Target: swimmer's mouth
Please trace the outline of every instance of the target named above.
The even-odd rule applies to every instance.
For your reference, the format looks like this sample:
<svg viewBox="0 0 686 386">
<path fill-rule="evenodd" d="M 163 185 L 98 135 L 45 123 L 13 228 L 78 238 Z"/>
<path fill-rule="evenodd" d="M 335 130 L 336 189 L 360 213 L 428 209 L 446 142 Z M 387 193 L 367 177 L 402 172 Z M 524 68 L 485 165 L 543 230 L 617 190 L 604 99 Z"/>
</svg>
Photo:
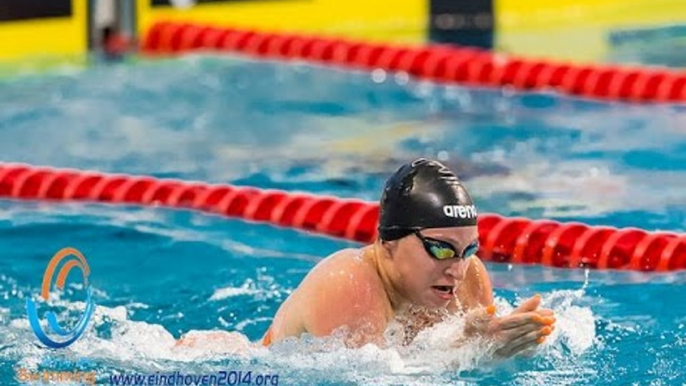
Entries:
<svg viewBox="0 0 686 386">
<path fill-rule="evenodd" d="M 453 294 L 454 288 L 454 286 L 432 286 L 432 288 L 442 293 L 447 294 Z"/>
</svg>

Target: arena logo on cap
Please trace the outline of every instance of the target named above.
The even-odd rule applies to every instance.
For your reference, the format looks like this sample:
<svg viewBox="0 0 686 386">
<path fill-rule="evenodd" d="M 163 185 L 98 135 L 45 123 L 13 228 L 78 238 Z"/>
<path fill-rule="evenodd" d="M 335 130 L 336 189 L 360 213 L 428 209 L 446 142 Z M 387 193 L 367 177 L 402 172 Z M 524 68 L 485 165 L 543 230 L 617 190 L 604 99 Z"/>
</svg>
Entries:
<svg viewBox="0 0 686 386">
<path fill-rule="evenodd" d="M 50 332 L 61 338 L 56 340 L 49 336 L 41 325 L 36 303 L 30 298 L 26 300 L 26 308 L 30 325 L 36 336 L 42 343 L 51 348 L 64 348 L 75 342 L 84 332 L 93 313 L 95 307 L 92 298 L 92 292 L 88 282 L 90 271 L 89 265 L 81 252 L 73 248 L 63 248 L 52 257 L 45 271 L 42 284 L 41 297 L 45 302 L 49 301 L 50 291 L 55 271 L 60 263 L 64 262 L 58 272 L 55 285 L 60 290 L 64 290 L 65 282 L 70 271 L 76 267 L 82 271 L 84 287 L 87 294 L 85 303 L 86 307 L 84 313 L 71 330 L 65 329 L 58 323 L 56 314 L 52 311 L 45 314 Z"/>
<path fill-rule="evenodd" d="M 476 218 L 477 216 L 476 205 L 445 205 L 443 208 L 445 215 L 449 217 L 462 218 Z"/>
</svg>

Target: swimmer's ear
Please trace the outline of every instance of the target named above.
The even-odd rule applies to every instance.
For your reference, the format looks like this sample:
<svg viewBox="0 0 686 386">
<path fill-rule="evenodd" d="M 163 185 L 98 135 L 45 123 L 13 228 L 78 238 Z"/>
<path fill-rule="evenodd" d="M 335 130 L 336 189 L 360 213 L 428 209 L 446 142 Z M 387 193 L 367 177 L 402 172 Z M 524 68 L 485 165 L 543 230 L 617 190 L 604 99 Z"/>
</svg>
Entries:
<svg viewBox="0 0 686 386">
<path fill-rule="evenodd" d="M 384 241 L 380 239 L 378 239 L 378 243 L 381 247 L 381 249 L 385 252 L 386 256 L 391 257 L 396 249 L 397 247 L 397 240 L 389 241 Z"/>
</svg>

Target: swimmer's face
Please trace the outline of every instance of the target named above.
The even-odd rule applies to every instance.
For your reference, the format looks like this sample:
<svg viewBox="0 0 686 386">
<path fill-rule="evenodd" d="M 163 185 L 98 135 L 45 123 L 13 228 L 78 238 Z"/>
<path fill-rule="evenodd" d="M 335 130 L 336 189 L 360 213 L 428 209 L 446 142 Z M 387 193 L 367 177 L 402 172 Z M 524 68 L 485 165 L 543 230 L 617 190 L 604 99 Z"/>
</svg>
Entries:
<svg viewBox="0 0 686 386">
<path fill-rule="evenodd" d="M 394 286 L 401 296 L 416 305 L 432 308 L 439 308 L 447 306 L 454 297 L 455 291 L 458 285 L 464 278 L 471 258 L 462 259 L 461 255 L 465 248 L 478 241 L 478 230 L 477 226 L 463 227 L 439 228 L 424 229 L 420 232 L 423 237 L 448 243 L 458 252 L 458 257 L 445 260 L 439 260 L 430 256 L 419 237 L 413 234 L 395 241 L 396 245 L 391 248 L 392 271 L 394 278 Z"/>
</svg>

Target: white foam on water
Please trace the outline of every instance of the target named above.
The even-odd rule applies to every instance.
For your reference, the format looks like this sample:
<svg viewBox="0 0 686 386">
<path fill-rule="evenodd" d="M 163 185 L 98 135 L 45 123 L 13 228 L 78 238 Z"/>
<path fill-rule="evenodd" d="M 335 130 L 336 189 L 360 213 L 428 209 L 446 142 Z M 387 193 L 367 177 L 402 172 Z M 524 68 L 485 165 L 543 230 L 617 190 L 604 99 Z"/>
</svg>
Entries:
<svg viewBox="0 0 686 386">
<path fill-rule="evenodd" d="M 557 290 L 545 296 L 542 301 L 542 306 L 553 309 L 557 320 L 555 329 L 548 340 L 552 345 L 557 341 L 561 341 L 570 350 L 573 355 L 580 355 L 591 348 L 597 341 L 595 322 L 596 318 L 589 307 L 582 307 L 574 304 L 574 302 L 580 300 L 585 294 L 584 289 L 578 290 Z"/>
<path fill-rule="evenodd" d="M 292 291 L 292 289 L 283 288 L 275 281 L 274 277 L 264 274 L 262 269 L 255 279 L 250 278 L 245 280 L 243 284 L 238 287 L 230 285 L 225 287 L 221 287 L 214 290 L 213 294 L 208 299 L 208 301 L 215 302 L 220 302 L 232 298 L 240 296 L 249 296 L 258 301 L 264 301 L 276 298 L 279 299 L 289 295 Z M 250 318 L 247 322 L 251 322 Z"/>
<path fill-rule="evenodd" d="M 2 325 L 6 324 L 9 320 L 10 311 L 8 308 L 4 308 L 0 307 L 0 325 Z"/>
<path fill-rule="evenodd" d="M 176 338 L 161 325 L 131 320 L 126 308 L 97 306 L 87 331 L 81 339 L 61 352 L 74 357 L 82 357 L 109 367 L 126 371 L 217 371 L 225 368 L 226 361 L 265 367 L 286 377 L 314 383 L 321 381 L 375 385 L 436 385 L 461 384 L 456 378 L 461 372 L 487 369 L 502 364 L 492 358 L 493 344 L 485 339 L 470 339 L 457 348 L 452 343 L 461 338 L 464 325 L 464 319 L 456 316 L 421 332 L 410 345 L 381 348 L 370 344 L 357 349 L 346 348 L 339 333 L 327 338 L 315 338 L 306 334 L 299 339 L 289 338 L 279 342 L 267 349 L 235 332 L 211 331 L 189 331 L 184 338 L 187 342 L 194 340 L 193 344 L 178 347 Z M 544 306 L 555 310 L 558 321 L 556 330 L 534 356 L 535 361 L 551 361 L 564 372 L 574 367 L 574 358 L 592 348 L 595 341 L 594 316 L 590 309 L 573 303 L 583 295 L 583 290 L 575 291 L 555 291 L 543 298 Z M 12 338 L 11 356 L 19 357 L 20 366 L 35 369 L 49 351 L 38 346 L 26 318 L 12 319 L 7 327 L 0 325 L 0 336 Z M 514 307 L 502 299 L 496 298 L 500 315 L 508 313 Z M 66 305 L 70 311 L 83 309 L 84 303 L 74 302 Z M 98 376 L 107 376 L 109 370 L 102 370 Z"/>
<path fill-rule="evenodd" d="M 211 301 L 221 300 L 232 297 L 246 295 L 252 295 L 259 294 L 261 291 L 251 288 L 247 288 L 245 285 L 240 287 L 226 287 L 215 290 L 211 297 L 208 299 Z"/>
</svg>

